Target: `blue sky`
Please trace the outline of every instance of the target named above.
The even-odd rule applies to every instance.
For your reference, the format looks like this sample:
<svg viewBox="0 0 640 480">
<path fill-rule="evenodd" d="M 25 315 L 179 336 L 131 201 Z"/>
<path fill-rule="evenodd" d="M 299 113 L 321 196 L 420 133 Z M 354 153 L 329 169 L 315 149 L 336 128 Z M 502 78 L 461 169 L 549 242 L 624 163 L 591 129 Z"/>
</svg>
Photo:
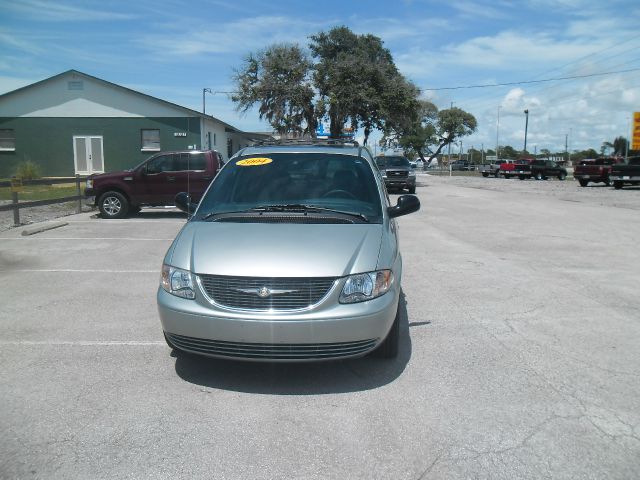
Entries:
<svg viewBox="0 0 640 480">
<path fill-rule="evenodd" d="M 429 0 L 304 2 L 300 1 L 207 0 L 181 1 L 36 0 L 0 1 L 0 94 L 73 69 L 200 111 L 204 86 L 222 92 L 233 90 L 232 75 L 246 54 L 280 41 L 307 45 L 309 35 L 344 24 L 357 33 L 371 33 L 381 37 L 402 73 L 423 89 L 423 95 L 442 109 L 453 104 L 476 115 L 479 125 L 477 133 L 464 139 L 463 147 L 494 148 L 498 131 L 500 144 L 509 144 L 518 149 L 523 147 L 525 122 L 524 109 L 529 109 L 528 149 L 563 150 L 567 134 L 571 149 L 596 148 L 619 135 L 629 136 L 631 112 L 640 110 L 640 8 L 638 1 L 530 0 L 521 2 L 458 0 L 446 2 Z M 240 116 L 226 94 L 207 95 L 207 112 L 243 130 L 267 131 L 269 127 L 252 112 Z M 581 75 L 597 75 L 577 79 L 486 88 L 432 89 L 538 80 Z M 498 109 L 500 113 L 500 128 L 496 129 Z M 631 70 L 610 75 L 598 74 Z"/>
</svg>

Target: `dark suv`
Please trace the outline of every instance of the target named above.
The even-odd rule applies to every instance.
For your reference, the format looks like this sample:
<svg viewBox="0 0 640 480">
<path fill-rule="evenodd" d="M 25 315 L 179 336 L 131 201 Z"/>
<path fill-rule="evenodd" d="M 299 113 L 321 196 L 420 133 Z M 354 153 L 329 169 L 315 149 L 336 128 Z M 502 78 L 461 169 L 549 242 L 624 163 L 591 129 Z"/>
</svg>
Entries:
<svg viewBox="0 0 640 480">
<path fill-rule="evenodd" d="M 385 155 L 375 157 L 377 167 L 381 172 L 386 186 L 388 190 L 395 189 L 401 190 L 406 189 L 413 195 L 416 189 L 416 179 L 415 172 L 412 168 L 409 161 L 406 157 L 399 155 Z"/>
</svg>

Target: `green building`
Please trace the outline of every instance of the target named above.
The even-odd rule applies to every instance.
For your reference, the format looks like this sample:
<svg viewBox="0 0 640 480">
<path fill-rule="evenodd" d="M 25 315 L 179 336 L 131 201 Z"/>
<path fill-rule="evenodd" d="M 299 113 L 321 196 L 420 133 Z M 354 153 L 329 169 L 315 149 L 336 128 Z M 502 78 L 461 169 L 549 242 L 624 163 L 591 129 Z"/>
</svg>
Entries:
<svg viewBox="0 0 640 480">
<path fill-rule="evenodd" d="M 74 70 L 71 70 L 0 96 L 0 179 L 14 175 L 19 164 L 26 161 L 37 163 L 41 176 L 63 176 L 84 175 L 132 168 L 156 152 L 162 151 L 205 148 L 219 151 L 226 160 L 235 152 L 266 135 L 243 132 L 216 118 L 106 81 Z"/>
</svg>

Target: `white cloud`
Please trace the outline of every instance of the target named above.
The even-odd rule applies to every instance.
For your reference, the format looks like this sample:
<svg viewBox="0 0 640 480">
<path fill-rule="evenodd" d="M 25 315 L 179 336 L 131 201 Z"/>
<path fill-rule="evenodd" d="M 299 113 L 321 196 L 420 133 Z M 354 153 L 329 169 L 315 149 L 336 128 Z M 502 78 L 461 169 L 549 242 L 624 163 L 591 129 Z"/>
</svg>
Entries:
<svg viewBox="0 0 640 480">
<path fill-rule="evenodd" d="M 21 1 L 5 2 L 2 8 L 24 15 L 28 16 L 40 21 L 47 21 L 64 22 L 79 21 L 83 22 L 92 21 L 100 21 L 129 20 L 135 18 L 132 14 L 122 13 L 100 9 L 98 5 L 103 6 L 102 2 L 87 7 L 83 6 L 78 6 L 71 2 L 66 3 L 59 0 L 54 1 L 34 0 L 19 0 Z M 86 5 L 85 1 L 82 5 Z"/>
<path fill-rule="evenodd" d="M 306 46 L 307 36 L 327 27 L 326 23 L 305 22 L 292 17 L 282 16 L 257 16 L 236 21 L 219 24 L 212 28 L 208 25 L 194 26 L 192 21 L 189 28 L 182 28 L 179 23 L 165 26 L 169 31 L 144 35 L 138 40 L 145 48 L 163 55 L 191 55 L 233 53 L 240 57 L 243 53 L 238 50 L 251 51 L 263 48 L 273 43 L 300 43 Z"/>
</svg>

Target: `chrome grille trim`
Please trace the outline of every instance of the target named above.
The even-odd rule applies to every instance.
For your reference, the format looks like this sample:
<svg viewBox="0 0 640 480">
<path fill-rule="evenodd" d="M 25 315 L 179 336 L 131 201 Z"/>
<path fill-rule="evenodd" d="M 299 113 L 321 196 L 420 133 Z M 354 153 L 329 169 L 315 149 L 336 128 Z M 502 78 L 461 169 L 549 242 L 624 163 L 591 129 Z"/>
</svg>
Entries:
<svg viewBox="0 0 640 480">
<path fill-rule="evenodd" d="M 272 344 L 235 342 L 201 339 L 174 334 L 166 333 L 171 343 L 182 350 L 213 356 L 252 359 L 294 360 L 339 358 L 357 355 L 366 353 L 374 348 L 376 344 L 377 339 L 368 339 L 359 341 L 312 344 Z"/>
<path fill-rule="evenodd" d="M 331 291 L 338 279 L 334 277 L 302 278 L 288 278 L 246 277 L 197 274 L 197 281 L 203 293 L 208 300 L 215 305 L 232 310 L 270 312 L 308 310 L 322 301 Z M 259 297 L 258 291 L 263 287 L 275 292 L 264 298 Z"/>
</svg>

